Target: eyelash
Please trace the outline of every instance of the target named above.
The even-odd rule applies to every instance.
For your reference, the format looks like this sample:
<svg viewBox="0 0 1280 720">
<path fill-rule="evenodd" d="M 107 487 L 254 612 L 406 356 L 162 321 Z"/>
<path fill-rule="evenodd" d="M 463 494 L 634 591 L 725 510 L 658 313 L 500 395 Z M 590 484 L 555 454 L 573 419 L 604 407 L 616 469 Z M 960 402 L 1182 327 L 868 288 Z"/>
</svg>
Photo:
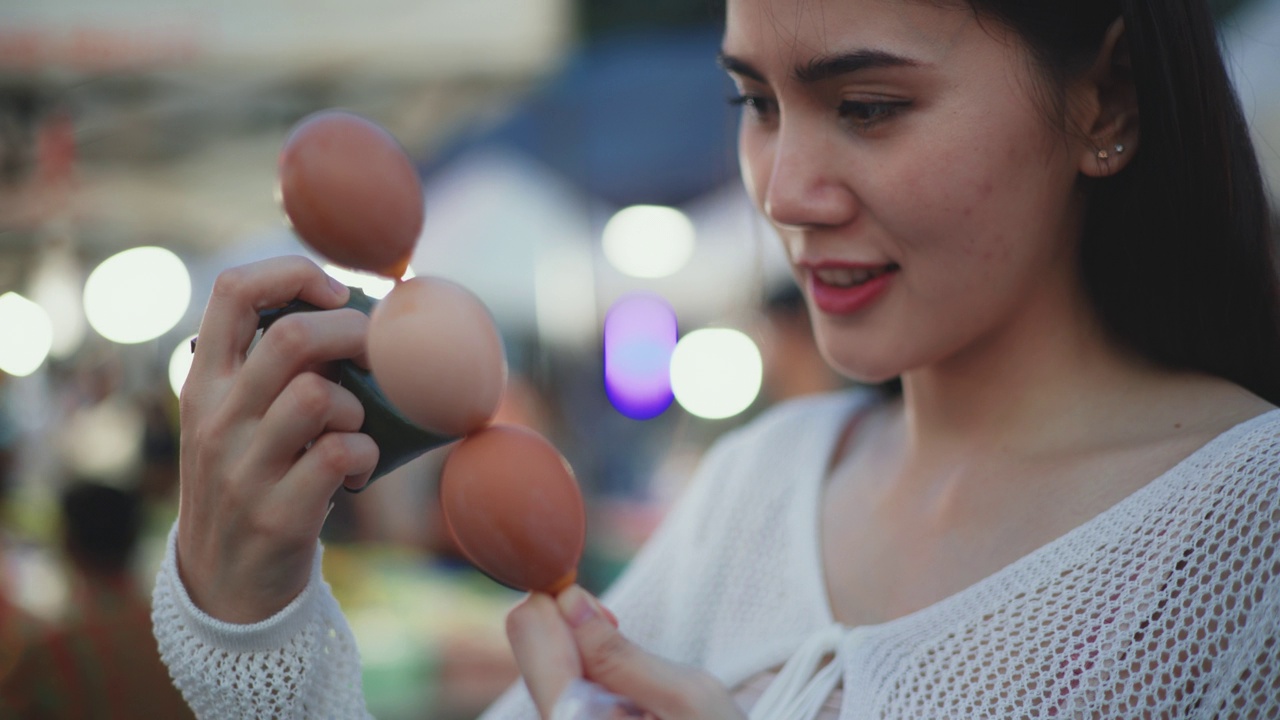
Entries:
<svg viewBox="0 0 1280 720">
<path fill-rule="evenodd" d="M 847 100 L 841 102 L 837 108 L 837 114 L 843 120 L 858 129 L 868 129 L 894 116 L 911 105 L 910 101 L 902 100 L 870 102 Z M 758 95 L 743 94 L 729 99 L 729 105 L 751 111 L 757 118 L 761 118 L 772 112 L 776 112 L 776 103 L 771 99 Z"/>
<path fill-rule="evenodd" d="M 757 95 L 743 94 L 729 98 L 729 104 L 734 107 L 741 108 L 744 112 L 749 111 L 758 117 L 763 115 L 767 112 L 774 109 L 773 101 L 767 98 Z"/>
<path fill-rule="evenodd" d="M 838 108 L 838 113 L 842 119 L 858 128 L 866 129 L 891 118 L 910 106 L 911 102 L 903 100 L 870 102 L 849 100 L 841 102 Z"/>
</svg>

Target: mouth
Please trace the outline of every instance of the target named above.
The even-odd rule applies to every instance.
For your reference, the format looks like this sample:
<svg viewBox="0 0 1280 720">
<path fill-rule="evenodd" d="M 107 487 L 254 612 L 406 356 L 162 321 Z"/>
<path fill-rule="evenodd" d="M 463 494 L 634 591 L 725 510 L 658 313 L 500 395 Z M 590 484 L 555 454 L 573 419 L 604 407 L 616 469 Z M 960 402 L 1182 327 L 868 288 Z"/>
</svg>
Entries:
<svg viewBox="0 0 1280 720">
<path fill-rule="evenodd" d="M 863 285 L 877 278 L 898 270 L 899 266 L 895 262 L 883 266 L 865 267 L 838 267 L 814 268 L 813 273 L 816 280 L 824 285 L 836 288 L 851 288 Z"/>
<path fill-rule="evenodd" d="M 900 268 L 895 262 L 881 265 L 825 263 L 821 265 L 809 266 L 808 294 L 815 308 L 825 314 L 832 316 L 848 316 L 860 313 L 870 307 L 888 292 Z"/>
</svg>

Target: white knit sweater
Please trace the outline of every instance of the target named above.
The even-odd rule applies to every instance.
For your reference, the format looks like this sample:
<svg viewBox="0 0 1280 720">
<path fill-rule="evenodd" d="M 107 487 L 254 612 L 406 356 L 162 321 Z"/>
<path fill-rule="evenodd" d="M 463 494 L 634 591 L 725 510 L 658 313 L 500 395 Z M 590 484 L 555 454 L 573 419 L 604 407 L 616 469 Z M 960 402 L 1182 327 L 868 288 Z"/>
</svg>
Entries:
<svg viewBox="0 0 1280 720">
<path fill-rule="evenodd" d="M 887 623 L 850 628 L 835 624 L 823 582 L 817 522 L 824 473 L 841 427 L 867 395 L 841 394 L 795 401 L 775 409 L 714 445 L 681 502 L 604 599 L 628 636 L 664 657 L 704 667 L 732 688 L 782 666 L 773 697 L 763 697 L 753 716 L 812 718 L 835 685 L 842 688 L 841 718 L 1016 718 L 1061 717 L 1280 718 L 1280 409 L 1229 430 L 1123 501 L 1058 539 L 942 602 Z M 213 620 L 191 605 L 177 577 L 172 544 L 156 585 L 154 617 L 157 639 L 177 684 L 201 717 L 364 717 L 355 645 L 318 570 L 304 594 L 276 617 L 258 625 L 234 627 Z M 486 714 L 486 720 L 537 718 L 524 691 L 517 685 Z"/>
</svg>

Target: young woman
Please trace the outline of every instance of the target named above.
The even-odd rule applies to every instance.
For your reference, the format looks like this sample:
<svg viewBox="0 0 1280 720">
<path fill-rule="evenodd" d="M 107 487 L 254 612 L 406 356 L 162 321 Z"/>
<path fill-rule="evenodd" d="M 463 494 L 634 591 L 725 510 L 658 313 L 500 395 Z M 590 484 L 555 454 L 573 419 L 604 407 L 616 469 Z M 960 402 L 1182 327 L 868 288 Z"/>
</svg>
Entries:
<svg viewBox="0 0 1280 720">
<path fill-rule="evenodd" d="M 602 604 L 575 587 L 554 598 L 534 594 L 511 613 L 507 629 L 526 680 L 492 709 L 489 718 L 648 716 L 663 718 L 1186 717 L 1280 717 L 1280 325 L 1265 192 L 1204 2 L 1200 0 L 728 0 L 722 62 L 742 93 L 741 162 L 749 193 L 777 230 L 808 300 L 822 352 L 843 373 L 868 383 L 900 378 L 898 393 L 848 392 L 789 402 L 717 443 L 679 506 Z M 361 434 L 355 401 L 305 368 L 360 352 L 364 323 L 353 311 L 291 316 L 245 359 L 258 310 L 298 297 L 331 308 L 344 299 L 312 265 L 287 258 L 232 271 L 219 280 L 201 329 L 201 344 L 183 400 L 183 508 L 155 594 L 156 633 L 179 686 L 204 716 L 361 716 L 358 663 L 348 629 L 318 573 L 317 539 L 330 493 L 371 469 L 377 449 Z M 601 715 L 587 707 L 600 698 L 621 698 Z"/>
</svg>

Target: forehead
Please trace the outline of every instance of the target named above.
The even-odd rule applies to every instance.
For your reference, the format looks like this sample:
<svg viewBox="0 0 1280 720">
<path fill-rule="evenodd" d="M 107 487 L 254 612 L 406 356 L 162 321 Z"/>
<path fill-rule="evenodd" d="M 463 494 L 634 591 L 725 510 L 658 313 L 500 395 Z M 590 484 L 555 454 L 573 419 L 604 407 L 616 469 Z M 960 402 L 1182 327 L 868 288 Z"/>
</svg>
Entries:
<svg viewBox="0 0 1280 720">
<path fill-rule="evenodd" d="M 803 65 L 809 58 L 854 48 L 872 48 L 909 57 L 923 64 L 943 63 L 961 47 L 976 42 L 998 42 L 992 33 L 994 23 L 981 23 L 969 5 L 963 2 L 930 2 L 923 0 L 728 0 L 723 48 L 725 54 L 750 60 L 754 64 Z"/>
</svg>

